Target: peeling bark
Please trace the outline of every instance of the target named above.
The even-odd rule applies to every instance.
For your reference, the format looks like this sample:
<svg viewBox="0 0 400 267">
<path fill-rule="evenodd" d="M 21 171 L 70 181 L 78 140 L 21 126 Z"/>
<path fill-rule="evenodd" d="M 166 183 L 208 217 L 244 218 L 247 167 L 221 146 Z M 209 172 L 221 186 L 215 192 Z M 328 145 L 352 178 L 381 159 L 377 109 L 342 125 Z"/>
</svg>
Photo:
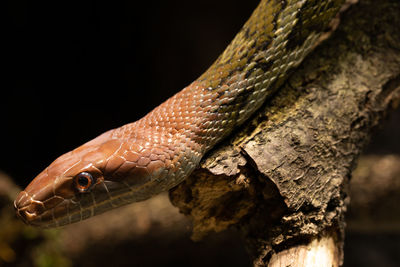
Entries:
<svg viewBox="0 0 400 267">
<path fill-rule="evenodd" d="M 344 216 L 348 203 L 348 182 L 360 152 L 367 143 L 374 128 L 389 111 L 400 104 L 400 29 L 400 3 L 396 1 L 373 1 L 365 0 L 353 6 L 342 15 L 342 21 L 337 31 L 305 61 L 273 98 L 269 100 L 259 112 L 232 137 L 215 149 L 202 161 L 201 166 L 191 177 L 170 191 L 170 198 L 174 205 L 193 220 L 193 239 L 197 240 L 213 231 L 219 232 L 232 226 L 239 228 L 245 236 L 256 266 L 267 266 L 272 256 L 281 251 L 321 236 L 328 231 L 337 236 L 336 247 L 341 251 L 344 227 Z"/>
</svg>

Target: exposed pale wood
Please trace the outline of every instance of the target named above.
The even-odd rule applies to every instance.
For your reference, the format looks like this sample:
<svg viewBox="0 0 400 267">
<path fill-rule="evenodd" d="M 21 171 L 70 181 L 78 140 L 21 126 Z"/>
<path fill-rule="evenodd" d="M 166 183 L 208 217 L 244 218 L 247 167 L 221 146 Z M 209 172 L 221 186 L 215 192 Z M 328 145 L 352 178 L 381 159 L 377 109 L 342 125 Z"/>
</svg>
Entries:
<svg viewBox="0 0 400 267">
<path fill-rule="evenodd" d="M 307 244 L 296 245 L 273 255 L 272 256 L 269 262 L 268 267 L 285 267 L 289 266 L 304 267 L 335 267 L 339 266 L 340 262 L 338 261 L 339 249 L 335 240 L 333 236 L 322 236 L 324 237 L 314 239 Z"/>
</svg>

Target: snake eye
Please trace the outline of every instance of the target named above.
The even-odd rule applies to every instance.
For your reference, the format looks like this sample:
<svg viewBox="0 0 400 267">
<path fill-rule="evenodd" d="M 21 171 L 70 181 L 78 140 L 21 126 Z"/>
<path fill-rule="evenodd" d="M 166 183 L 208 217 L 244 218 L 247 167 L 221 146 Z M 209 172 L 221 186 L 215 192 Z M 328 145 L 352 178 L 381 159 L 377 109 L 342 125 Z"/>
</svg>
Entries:
<svg viewBox="0 0 400 267">
<path fill-rule="evenodd" d="M 82 172 L 75 176 L 74 180 L 75 186 L 79 192 L 87 192 L 94 183 L 94 179 L 92 175 L 90 173 L 86 172 Z"/>
</svg>

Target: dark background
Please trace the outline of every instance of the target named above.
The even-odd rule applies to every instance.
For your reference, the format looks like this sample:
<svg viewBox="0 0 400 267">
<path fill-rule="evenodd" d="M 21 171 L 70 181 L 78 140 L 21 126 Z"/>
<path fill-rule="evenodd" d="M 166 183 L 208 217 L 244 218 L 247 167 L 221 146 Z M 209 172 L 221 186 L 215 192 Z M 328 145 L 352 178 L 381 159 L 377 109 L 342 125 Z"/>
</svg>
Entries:
<svg viewBox="0 0 400 267">
<path fill-rule="evenodd" d="M 2 97 L 0 105 L 1 123 L 1 148 L 0 169 L 10 175 L 21 186 L 26 186 L 30 180 L 58 156 L 95 137 L 105 131 L 139 119 L 153 108 L 197 78 L 221 53 L 257 5 L 257 0 L 238 1 L 218 0 L 186 1 L 181 0 L 141 2 L 137 1 L 48 1 L 8 0 L 7 5 L 6 27 L 2 37 L 4 48 Z M 389 265 L 398 261 L 398 252 L 384 248 L 384 243 L 398 249 L 398 243 L 391 244 L 391 235 L 370 236 L 347 233 L 346 258 L 347 266 L 375 266 L 369 255 L 379 259 L 385 258 Z M 400 113 L 396 112 L 385 124 L 384 131 L 380 130 L 367 150 L 368 153 L 400 153 Z M 228 253 L 225 257 L 234 257 Z M 239 253 L 240 258 L 245 254 Z"/>
<path fill-rule="evenodd" d="M 257 5 L 258 1 L 154 1 L 150 2 L 128 1 L 22 1 L 8 1 L 8 17 L 6 35 L 5 86 L 2 91 L 7 94 L 1 98 L 3 150 L 0 168 L 12 176 L 22 186 L 26 185 L 31 179 L 57 157 L 107 130 L 137 120 L 163 101 L 186 86 L 204 72 L 224 49 Z"/>
</svg>

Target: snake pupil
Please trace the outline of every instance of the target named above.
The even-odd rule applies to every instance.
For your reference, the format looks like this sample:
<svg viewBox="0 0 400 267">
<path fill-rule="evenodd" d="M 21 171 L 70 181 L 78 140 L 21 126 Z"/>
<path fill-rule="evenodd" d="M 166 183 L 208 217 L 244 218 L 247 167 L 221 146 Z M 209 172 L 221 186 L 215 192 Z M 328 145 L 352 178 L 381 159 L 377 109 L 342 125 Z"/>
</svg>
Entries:
<svg viewBox="0 0 400 267">
<path fill-rule="evenodd" d="M 86 172 L 80 172 L 75 178 L 75 185 L 77 189 L 81 192 L 86 192 L 91 186 L 94 182 L 93 176 L 90 173 Z"/>
<path fill-rule="evenodd" d="M 89 182 L 87 178 L 82 176 L 81 175 L 78 179 L 78 184 L 83 187 L 86 187 L 87 186 Z"/>
</svg>

